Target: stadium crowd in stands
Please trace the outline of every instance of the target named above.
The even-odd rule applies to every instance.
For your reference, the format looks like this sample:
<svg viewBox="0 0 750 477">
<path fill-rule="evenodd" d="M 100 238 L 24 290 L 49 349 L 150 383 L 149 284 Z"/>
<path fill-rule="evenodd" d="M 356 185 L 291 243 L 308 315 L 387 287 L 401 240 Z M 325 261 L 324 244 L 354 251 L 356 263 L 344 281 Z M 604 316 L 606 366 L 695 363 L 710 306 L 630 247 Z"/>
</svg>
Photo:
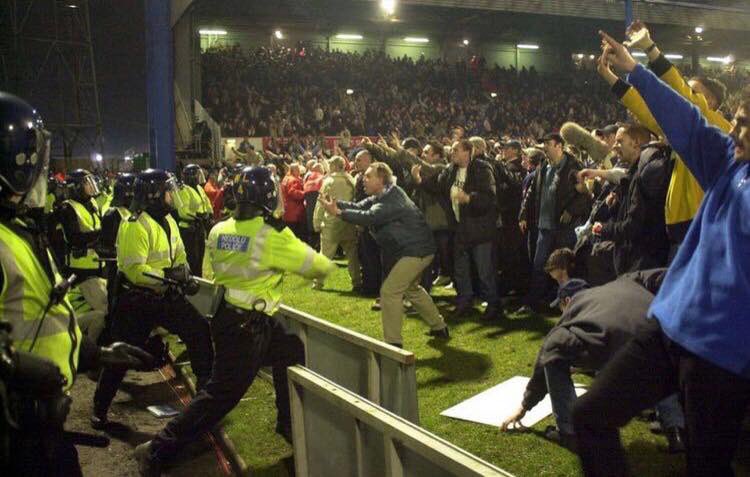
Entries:
<svg viewBox="0 0 750 477">
<path fill-rule="evenodd" d="M 221 125 L 224 136 L 297 136 L 337 135 L 346 129 L 353 135 L 385 135 L 393 131 L 421 139 L 449 135 L 450 128 L 457 124 L 466 125 L 468 135 L 496 135 L 500 132 L 519 138 L 535 139 L 567 120 L 595 124 L 618 118 L 622 113 L 610 102 L 604 101 L 606 89 L 591 71 L 573 71 L 561 74 L 541 75 L 533 69 L 520 71 L 488 65 L 480 58 L 454 63 L 434 60 L 386 57 L 384 53 L 369 51 L 363 54 L 330 52 L 320 49 L 261 48 L 248 52 L 235 46 L 208 50 L 203 54 L 204 106 Z M 491 100 L 491 92 L 498 94 Z"/>
</svg>

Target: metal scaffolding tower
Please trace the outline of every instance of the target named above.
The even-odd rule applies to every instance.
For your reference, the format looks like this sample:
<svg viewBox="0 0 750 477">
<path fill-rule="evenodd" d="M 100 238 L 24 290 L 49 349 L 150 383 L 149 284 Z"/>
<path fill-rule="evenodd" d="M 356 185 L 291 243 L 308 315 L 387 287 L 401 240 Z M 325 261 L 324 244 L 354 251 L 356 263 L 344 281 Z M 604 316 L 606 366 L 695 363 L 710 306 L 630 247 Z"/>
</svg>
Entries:
<svg viewBox="0 0 750 477">
<path fill-rule="evenodd" d="M 102 153 L 102 125 L 91 32 L 88 0 L 2 0 L 0 8 L 0 39 L 0 71 L 3 89 L 22 97 L 40 110 L 47 128 L 53 133 L 53 157 L 65 159 L 66 167 L 70 167 L 70 158 L 75 157 L 89 157 L 93 152 Z"/>
</svg>

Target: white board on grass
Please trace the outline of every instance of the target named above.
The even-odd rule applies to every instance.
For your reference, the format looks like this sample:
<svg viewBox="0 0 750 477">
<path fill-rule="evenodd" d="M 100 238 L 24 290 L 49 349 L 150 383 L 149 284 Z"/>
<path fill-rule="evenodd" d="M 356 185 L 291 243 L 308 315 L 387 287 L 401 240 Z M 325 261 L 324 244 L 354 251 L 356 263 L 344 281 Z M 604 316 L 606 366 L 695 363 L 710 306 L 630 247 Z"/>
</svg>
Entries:
<svg viewBox="0 0 750 477">
<path fill-rule="evenodd" d="M 522 403 L 523 395 L 530 378 L 521 376 L 515 376 L 442 412 L 441 415 L 454 418 L 498 427 L 503 422 L 515 413 Z M 548 394 L 544 399 L 525 415 L 521 422 L 523 426 L 530 427 L 552 414 L 551 402 Z M 576 385 L 576 393 L 579 397 L 586 392 L 584 388 Z"/>
</svg>

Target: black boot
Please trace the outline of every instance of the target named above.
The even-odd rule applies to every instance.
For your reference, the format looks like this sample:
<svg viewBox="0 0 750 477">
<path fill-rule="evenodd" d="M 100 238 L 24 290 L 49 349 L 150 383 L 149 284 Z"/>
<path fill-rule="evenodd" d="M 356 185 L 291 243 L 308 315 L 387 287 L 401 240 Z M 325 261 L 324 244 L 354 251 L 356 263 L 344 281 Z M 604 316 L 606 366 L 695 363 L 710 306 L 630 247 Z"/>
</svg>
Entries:
<svg viewBox="0 0 750 477">
<path fill-rule="evenodd" d="M 95 408 L 91 417 L 90 418 L 90 423 L 93 429 L 99 430 L 103 430 L 108 426 L 107 410 L 98 410 Z"/>
<path fill-rule="evenodd" d="M 438 330 L 430 330 L 427 334 L 427 336 L 438 339 L 448 339 L 450 338 L 449 331 L 447 325 L 443 328 Z"/>
<path fill-rule="evenodd" d="M 669 427 L 664 430 L 664 433 L 667 439 L 668 443 L 668 452 L 671 454 L 682 453 L 686 451 L 685 444 L 684 429 L 677 427 Z"/>
</svg>

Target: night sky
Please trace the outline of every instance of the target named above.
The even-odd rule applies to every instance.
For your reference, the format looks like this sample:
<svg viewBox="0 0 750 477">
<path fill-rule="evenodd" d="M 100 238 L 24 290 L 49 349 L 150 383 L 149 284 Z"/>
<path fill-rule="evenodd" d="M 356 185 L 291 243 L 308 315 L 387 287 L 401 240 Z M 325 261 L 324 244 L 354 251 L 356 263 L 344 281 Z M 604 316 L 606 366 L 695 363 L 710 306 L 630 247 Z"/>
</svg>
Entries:
<svg viewBox="0 0 750 477">
<path fill-rule="evenodd" d="M 91 24 L 103 126 L 104 155 L 121 155 L 126 149 L 134 148 L 138 151 L 148 151 L 148 140 L 146 107 L 145 50 L 145 28 L 143 0 L 90 0 Z"/>
</svg>

